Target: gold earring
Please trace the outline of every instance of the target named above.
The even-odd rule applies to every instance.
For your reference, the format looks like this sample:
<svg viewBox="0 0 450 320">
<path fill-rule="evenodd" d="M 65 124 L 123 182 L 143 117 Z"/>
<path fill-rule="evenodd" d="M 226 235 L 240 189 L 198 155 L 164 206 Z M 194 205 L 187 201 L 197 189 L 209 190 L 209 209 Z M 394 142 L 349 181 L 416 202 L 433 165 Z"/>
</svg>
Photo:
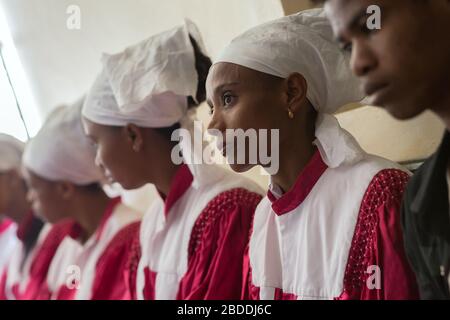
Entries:
<svg viewBox="0 0 450 320">
<path fill-rule="evenodd" d="M 294 119 L 295 116 L 293 112 L 289 109 L 288 110 L 288 115 L 290 119 Z"/>
</svg>

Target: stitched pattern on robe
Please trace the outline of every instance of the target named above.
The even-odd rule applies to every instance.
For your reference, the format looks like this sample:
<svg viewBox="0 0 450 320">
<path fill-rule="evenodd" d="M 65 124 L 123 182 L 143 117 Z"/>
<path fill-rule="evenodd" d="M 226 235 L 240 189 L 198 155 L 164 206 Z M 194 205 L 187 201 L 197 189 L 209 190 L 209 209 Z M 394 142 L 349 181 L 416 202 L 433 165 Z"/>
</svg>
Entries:
<svg viewBox="0 0 450 320">
<path fill-rule="evenodd" d="M 344 278 L 344 292 L 351 295 L 356 294 L 361 291 L 367 280 L 369 275 L 366 271 L 371 258 L 371 254 L 374 244 L 374 236 L 376 232 L 378 222 L 377 208 L 387 201 L 394 201 L 401 198 L 409 178 L 408 173 L 395 169 L 386 169 L 378 173 L 372 181 L 363 199 L 351 247 Z"/>
<path fill-rule="evenodd" d="M 191 235 L 188 252 L 188 256 L 189 262 L 194 255 L 201 242 L 205 229 L 210 225 L 224 212 L 228 211 L 238 203 L 245 204 L 251 207 L 255 208 L 261 199 L 261 196 L 257 194 L 241 188 L 237 188 L 221 193 L 211 201 L 210 201 L 197 220 L 193 228 Z"/>
</svg>

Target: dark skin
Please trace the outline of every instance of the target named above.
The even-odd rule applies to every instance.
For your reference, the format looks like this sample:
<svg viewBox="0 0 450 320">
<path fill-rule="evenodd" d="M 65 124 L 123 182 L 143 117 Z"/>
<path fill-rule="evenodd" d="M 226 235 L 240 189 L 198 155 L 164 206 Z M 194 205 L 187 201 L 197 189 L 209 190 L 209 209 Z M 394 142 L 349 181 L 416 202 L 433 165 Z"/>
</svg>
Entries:
<svg viewBox="0 0 450 320">
<path fill-rule="evenodd" d="M 31 204 L 27 200 L 27 189 L 26 184 L 18 169 L 14 169 L 0 173 L 0 216 L 3 215 L 11 219 L 17 223 L 21 223 L 23 219 L 31 210 Z"/>
<path fill-rule="evenodd" d="M 80 240 L 84 244 L 95 232 L 100 224 L 101 220 L 110 200 L 100 187 L 96 189 L 80 186 L 64 181 L 50 181 L 27 169 L 26 176 L 27 183 L 29 187 L 28 198 L 32 205 L 33 211 L 39 216 L 51 223 L 56 223 L 67 218 L 75 220 L 81 226 L 82 232 Z"/>
<path fill-rule="evenodd" d="M 129 124 L 123 127 L 106 126 L 97 124 L 84 118 L 83 122 L 86 134 L 93 142 L 96 147 L 96 163 L 112 181 L 117 182 L 125 189 L 130 190 L 139 188 L 149 183 L 153 184 L 162 194 L 166 195 L 169 193 L 173 178 L 180 166 L 174 164 L 171 159 L 171 153 L 174 145 L 171 141 L 155 130 L 151 128 L 142 128 L 133 124 Z"/>
<path fill-rule="evenodd" d="M 446 0 L 346 0 L 328 0 L 325 4 L 325 9 L 330 20 L 335 34 L 344 49 L 351 52 L 351 69 L 361 79 L 366 92 L 371 98 L 371 104 L 382 106 L 395 117 L 399 119 L 410 119 L 429 109 L 438 115 L 450 130 L 450 44 L 445 35 L 450 29 L 450 1 Z M 369 30 L 366 26 L 367 16 L 366 11 L 369 5 L 378 5 L 381 9 L 381 30 Z"/>
<path fill-rule="evenodd" d="M 207 82 L 207 93 L 208 103 L 212 109 L 212 118 L 208 128 L 219 130 L 225 136 L 225 129 L 280 129 L 279 154 L 280 163 L 278 172 L 271 179 L 285 191 L 291 190 L 298 176 L 313 156 L 315 148 L 312 144 L 315 138 L 315 112 L 306 97 L 307 85 L 304 77 L 297 73 L 293 73 L 288 78 L 283 79 L 264 74 L 244 67 L 229 63 L 220 63 L 213 66 L 210 72 Z M 236 164 L 231 166 L 235 172 L 245 172 L 256 165 L 250 164 Z M 294 119 L 289 119 L 289 109 L 294 115 Z"/>
</svg>

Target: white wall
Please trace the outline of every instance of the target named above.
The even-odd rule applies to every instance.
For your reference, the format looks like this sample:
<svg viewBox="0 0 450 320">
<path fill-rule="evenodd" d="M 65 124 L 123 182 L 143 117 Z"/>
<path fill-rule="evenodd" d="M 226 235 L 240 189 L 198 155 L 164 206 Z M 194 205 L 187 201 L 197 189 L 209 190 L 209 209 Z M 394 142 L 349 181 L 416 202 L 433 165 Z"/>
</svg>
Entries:
<svg viewBox="0 0 450 320">
<path fill-rule="evenodd" d="M 435 151 L 439 145 L 444 131 L 444 125 L 434 114 L 427 112 L 420 116 L 412 120 L 406 121 L 398 121 L 394 119 L 385 111 L 379 108 L 369 107 L 365 107 L 342 113 L 337 116 L 340 124 L 356 137 L 358 141 L 365 150 L 371 153 L 379 155 L 397 162 L 405 162 L 425 159 Z"/>
<path fill-rule="evenodd" d="M 40 0 L 36 1 L 24 0 L 1 0 L 16 46 L 28 77 L 40 111 L 44 115 L 58 104 L 67 103 L 77 99 L 88 89 L 100 68 L 99 59 L 102 52 L 116 52 L 151 35 L 182 23 L 185 16 L 197 23 L 203 34 L 206 45 L 213 57 L 236 35 L 250 27 L 260 23 L 284 15 L 279 0 L 103 0 Z M 69 16 L 66 12 L 68 5 L 78 5 L 81 10 L 81 30 L 67 30 L 66 21 Z"/>
</svg>

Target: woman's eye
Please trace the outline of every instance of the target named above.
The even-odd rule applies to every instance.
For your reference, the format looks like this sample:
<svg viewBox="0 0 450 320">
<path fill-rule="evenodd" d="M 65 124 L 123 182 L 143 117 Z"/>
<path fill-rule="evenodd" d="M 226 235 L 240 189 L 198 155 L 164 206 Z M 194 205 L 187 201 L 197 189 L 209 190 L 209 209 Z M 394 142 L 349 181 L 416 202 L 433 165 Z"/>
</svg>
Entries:
<svg viewBox="0 0 450 320">
<path fill-rule="evenodd" d="M 210 105 L 209 106 L 209 114 L 212 116 L 214 112 L 214 107 Z"/>
<path fill-rule="evenodd" d="M 89 139 L 90 143 L 93 148 L 97 149 L 98 145 L 97 142 L 91 139 Z"/>
<path fill-rule="evenodd" d="M 233 96 L 229 94 L 225 94 L 223 97 L 223 102 L 224 106 L 229 106 L 233 104 L 234 100 L 234 96 Z"/>
<path fill-rule="evenodd" d="M 353 47 L 351 42 L 347 43 L 345 43 L 342 47 L 342 48 L 344 51 L 349 52 L 351 53 L 352 49 L 352 47 Z"/>
</svg>

